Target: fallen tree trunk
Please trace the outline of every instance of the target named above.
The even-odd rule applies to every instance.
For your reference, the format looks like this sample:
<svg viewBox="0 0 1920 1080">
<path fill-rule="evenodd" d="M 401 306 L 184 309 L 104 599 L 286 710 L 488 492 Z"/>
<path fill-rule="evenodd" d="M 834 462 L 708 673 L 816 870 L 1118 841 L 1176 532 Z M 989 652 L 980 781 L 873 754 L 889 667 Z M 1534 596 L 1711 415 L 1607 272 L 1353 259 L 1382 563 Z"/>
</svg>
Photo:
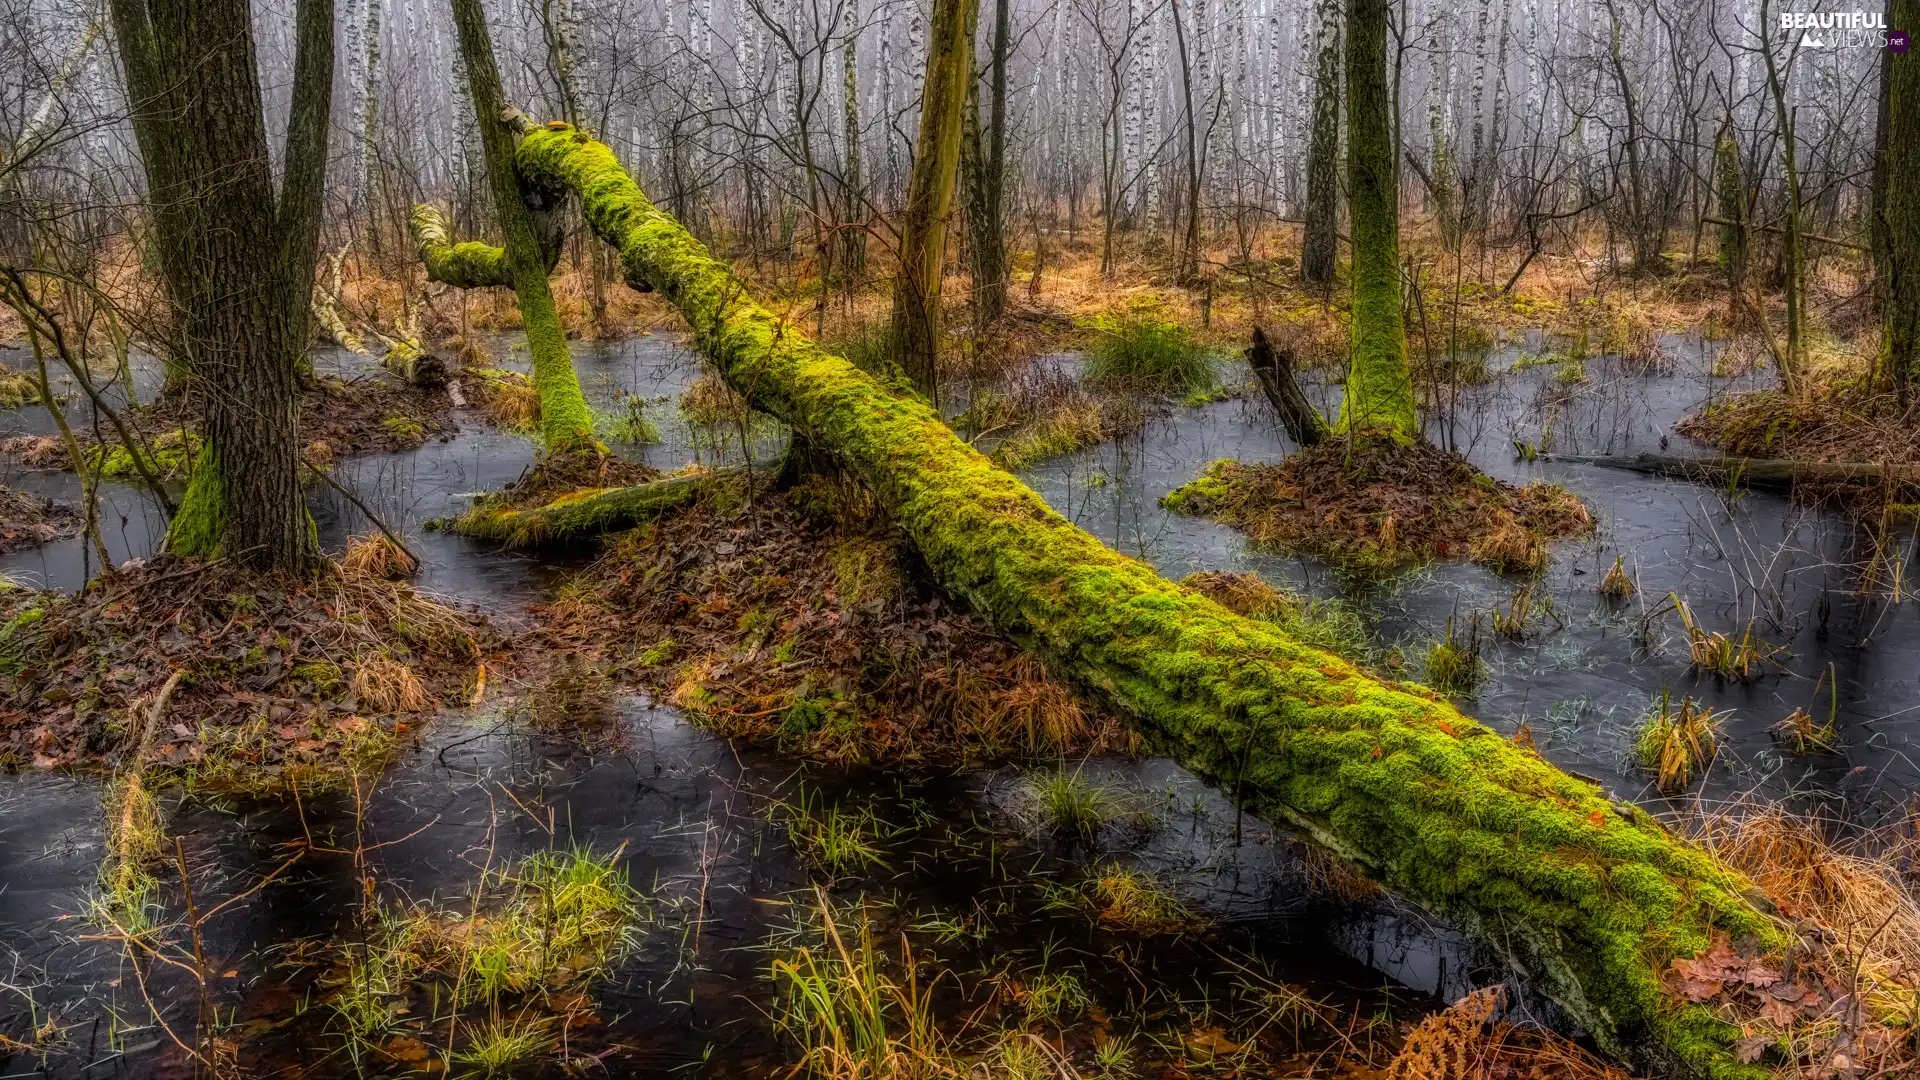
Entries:
<svg viewBox="0 0 1920 1080">
<path fill-rule="evenodd" d="M 587 489 L 571 492 L 541 506 L 515 510 L 480 503 L 450 523 L 449 531 L 518 548 L 571 542 L 642 524 L 695 501 L 701 494 L 719 483 L 745 476 L 745 468 L 694 471 L 628 487 Z"/>
<path fill-rule="evenodd" d="M 905 529 L 940 582 L 1000 628 L 1127 713 L 1153 744 L 1260 816 L 1290 822 L 1394 890 L 1463 926 L 1559 1004 L 1608 1051 L 1719 1079 L 1766 1074 L 1736 1061 L 1730 1046 L 1743 1032 L 1665 986 L 1672 961 L 1701 954 L 1721 935 L 1777 957 L 1794 937 L 1756 906 L 1750 883 L 1696 847 L 1463 714 L 1427 687 L 1378 680 L 1336 656 L 1304 646 L 1269 623 L 1242 617 L 1108 548 L 957 437 L 929 406 L 895 393 L 754 302 L 741 280 L 640 192 L 607 147 L 562 124 L 529 134 L 518 151 L 523 177 L 578 193 L 592 230 L 619 250 L 627 280 L 655 288 L 688 319 L 696 343 L 732 387 L 860 476 Z"/>
<path fill-rule="evenodd" d="M 1540 455 L 1540 460 L 1598 466 L 1690 480 L 1733 484 L 1750 489 L 1789 492 L 1799 486 L 1876 486 L 1887 483 L 1903 487 L 1920 486 L 1920 466 L 1909 464 L 1843 463 L 1731 457 L 1695 457 L 1644 452 L 1632 455 Z"/>
</svg>

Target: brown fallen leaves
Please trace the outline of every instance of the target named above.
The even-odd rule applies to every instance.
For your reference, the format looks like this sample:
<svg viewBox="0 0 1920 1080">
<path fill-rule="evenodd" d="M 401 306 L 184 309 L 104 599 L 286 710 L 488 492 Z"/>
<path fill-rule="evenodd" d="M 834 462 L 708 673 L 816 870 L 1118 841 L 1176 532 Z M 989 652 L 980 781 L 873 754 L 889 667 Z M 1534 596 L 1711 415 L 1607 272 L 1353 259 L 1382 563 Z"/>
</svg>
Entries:
<svg viewBox="0 0 1920 1080">
<path fill-rule="evenodd" d="M 1060 755 L 1131 747 L 1132 735 L 1116 719 L 1085 708 L 1034 659 L 955 604 L 913 570 L 904 546 L 863 493 L 835 481 L 815 479 L 790 492 L 727 486 L 657 524 L 616 537 L 594 563 L 559 590 L 536 636 L 555 653 L 585 655 L 620 682 L 640 686 L 726 735 L 777 741 L 792 752 L 827 760 L 972 761 L 1022 754 Z"/>
<path fill-rule="evenodd" d="M 1386 1080 L 1628 1080 L 1628 1074 L 1564 1038 L 1539 1028 L 1517 1024 L 1504 1019 L 1505 989 L 1496 985 L 1471 992 L 1446 1009 L 1427 1017 L 1407 1036 L 1403 1048 L 1383 1073 Z"/>
<path fill-rule="evenodd" d="M 0 760 L 46 768 L 122 760 L 138 742 L 162 688 L 176 671 L 184 675 L 146 741 L 148 766 L 192 768 L 204 782 L 268 789 L 295 775 L 322 780 L 363 755 L 379 755 L 408 724 L 395 715 L 465 698 L 464 685 L 500 642 L 483 617 L 428 600 L 407 585 L 327 567 L 310 579 L 263 579 L 222 563 L 164 557 L 127 565 L 75 595 L 12 590 L 0 598 Z"/>
</svg>

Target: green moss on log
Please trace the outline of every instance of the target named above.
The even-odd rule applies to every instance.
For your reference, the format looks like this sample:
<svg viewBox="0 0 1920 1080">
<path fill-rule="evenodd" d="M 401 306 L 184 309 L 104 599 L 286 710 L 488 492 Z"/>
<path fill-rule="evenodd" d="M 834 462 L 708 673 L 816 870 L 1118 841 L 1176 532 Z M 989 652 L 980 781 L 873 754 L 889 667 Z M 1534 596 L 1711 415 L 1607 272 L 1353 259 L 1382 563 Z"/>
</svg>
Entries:
<svg viewBox="0 0 1920 1080">
<path fill-rule="evenodd" d="M 626 275 L 659 291 L 687 317 L 699 346 L 734 388 L 857 471 L 907 531 L 937 578 L 1011 636 L 1038 650 L 1128 713 L 1159 747 L 1263 817 L 1292 822 L 1404 895 L 1456 921 L 1510 958 L 1613 1052 L 1655 1057 L 1720 1080 L 1763 1074 L 1736 1062 L 1729 1048 L 1739 1030 L 1663 990 L 1662 975 L 1672 959 L 1702 953 L 1717 931 L 1777 952 L 1789 942 L 1746 898 L 1749 882 L 1699 849 L 1457 711 L 1430 689 L 1380 682 L 1335 655 L 1304 645 L 1270 623 L 1244 618 L 1101 544 L 956 436 L 926 404 L 898 395 L 754 302 L 738 278 L 641 193 L 606 146 L 562 126 L 534 132 L 519 147 L 521 172 L 532 181 L 577 191 L 592 229 L 619 250 Z"/>
<path fill-rule="evenodd" d="M 645 523 L 693 502 L 716 484 L 739 478 L 744 470 L 705 470 L 677 475 L 657 481 L 628 487 L 584 489 L 567 493 L 541 506 L 521 509 L 504 508 L 481 503 L 449 524 L 449 530 L 470 537 L 492 541 L 517 548 L 572 542 Z"/>
<path fill-rule="evenodd" d="M 513 282 L 503 249 L 478 242 L 453 243 L 445 217 L 436 207 L 423 204 L 414 206 L 411 216 L 411 229 L 419 257 L 426 268 L 429 279 L 460 288 L 511 287 Z"/>
</svg>

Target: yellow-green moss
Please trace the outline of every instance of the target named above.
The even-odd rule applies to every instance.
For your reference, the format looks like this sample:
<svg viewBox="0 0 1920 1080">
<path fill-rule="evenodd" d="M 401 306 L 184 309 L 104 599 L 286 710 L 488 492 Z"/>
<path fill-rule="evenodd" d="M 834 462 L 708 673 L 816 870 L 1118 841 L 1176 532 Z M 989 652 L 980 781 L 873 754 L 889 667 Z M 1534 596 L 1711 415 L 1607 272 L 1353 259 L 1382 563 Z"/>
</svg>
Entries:
<svg viewBox="0 0 1920 1080">
<path fill-rule="evenodd" d="M 619 250 L 628 279 L 656 289 L 686 316 L 698 345 L 733 387 L 856 470 L 906 531 L 938 579 L 1010 636 L 1044 653 L 1131 716 L 1158 747 L 1233 794 L 1253 813 L 1294 823 L 1408 897 L 1452 918 L 1514 958 L 1604 1046 L 1620 1054 L 1641 1051 L 1704 1075 L 1730 1077 L 1753 1073 L 1732 1059 L 1730 1029 L 1663 991 L 1661 976 L 1671 959 L 1704 951 L 1716 929 L 1779 951 L 1787 937 L 1743 897 L 1749 883 L 1707 854 L 1472 720 L 1431 691 L 1382 683 L 1337 657 L 1298 642 L 1275 625 L 1242 617 L 1101 544 L 956 436 L 927 405 L 896 394 L 754 302 L 741 282 L 636 187 L 608 148 L 563 125 L 533 132 L 518 150 L 522 173 L 534 182 L 577 191 L 591 227 Z"/>
<path fill-rule="evenodd" d="M 450 523 L 450 530 L 470 537 L 498 542 L 510 547 L 529 547 L 574 541 L 638 525 L 692 502 L 717 483 L 739 477 L 740 469 L 690 472 L 631 487 L 585 489 L 566 493 L 541 506 L 523 509 L 507 509 L 482 502 Z"/>
</svg>

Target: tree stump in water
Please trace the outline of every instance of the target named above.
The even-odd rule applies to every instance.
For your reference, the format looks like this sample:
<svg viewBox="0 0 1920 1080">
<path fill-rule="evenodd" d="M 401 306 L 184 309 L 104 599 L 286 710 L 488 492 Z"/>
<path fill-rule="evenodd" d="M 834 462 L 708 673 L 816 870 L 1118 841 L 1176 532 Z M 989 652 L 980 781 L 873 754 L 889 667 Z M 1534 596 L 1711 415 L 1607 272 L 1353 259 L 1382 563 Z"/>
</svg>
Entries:
<svg viewBox="0 0 1920 1080">
<path fill-rule="evenodd" d="M 1302 447 L 1316 445 L 1326 438 L 1329 429 L 1297 384 L 1293 369 L 1294 357 L 1291 349 L 1274 347 L 1262 329 L 1254 327 L 1252 345 L 1245 355 L 1266 397 L 1279 414 L 1283 425 L 1295 442 Z"/>
</svg>

